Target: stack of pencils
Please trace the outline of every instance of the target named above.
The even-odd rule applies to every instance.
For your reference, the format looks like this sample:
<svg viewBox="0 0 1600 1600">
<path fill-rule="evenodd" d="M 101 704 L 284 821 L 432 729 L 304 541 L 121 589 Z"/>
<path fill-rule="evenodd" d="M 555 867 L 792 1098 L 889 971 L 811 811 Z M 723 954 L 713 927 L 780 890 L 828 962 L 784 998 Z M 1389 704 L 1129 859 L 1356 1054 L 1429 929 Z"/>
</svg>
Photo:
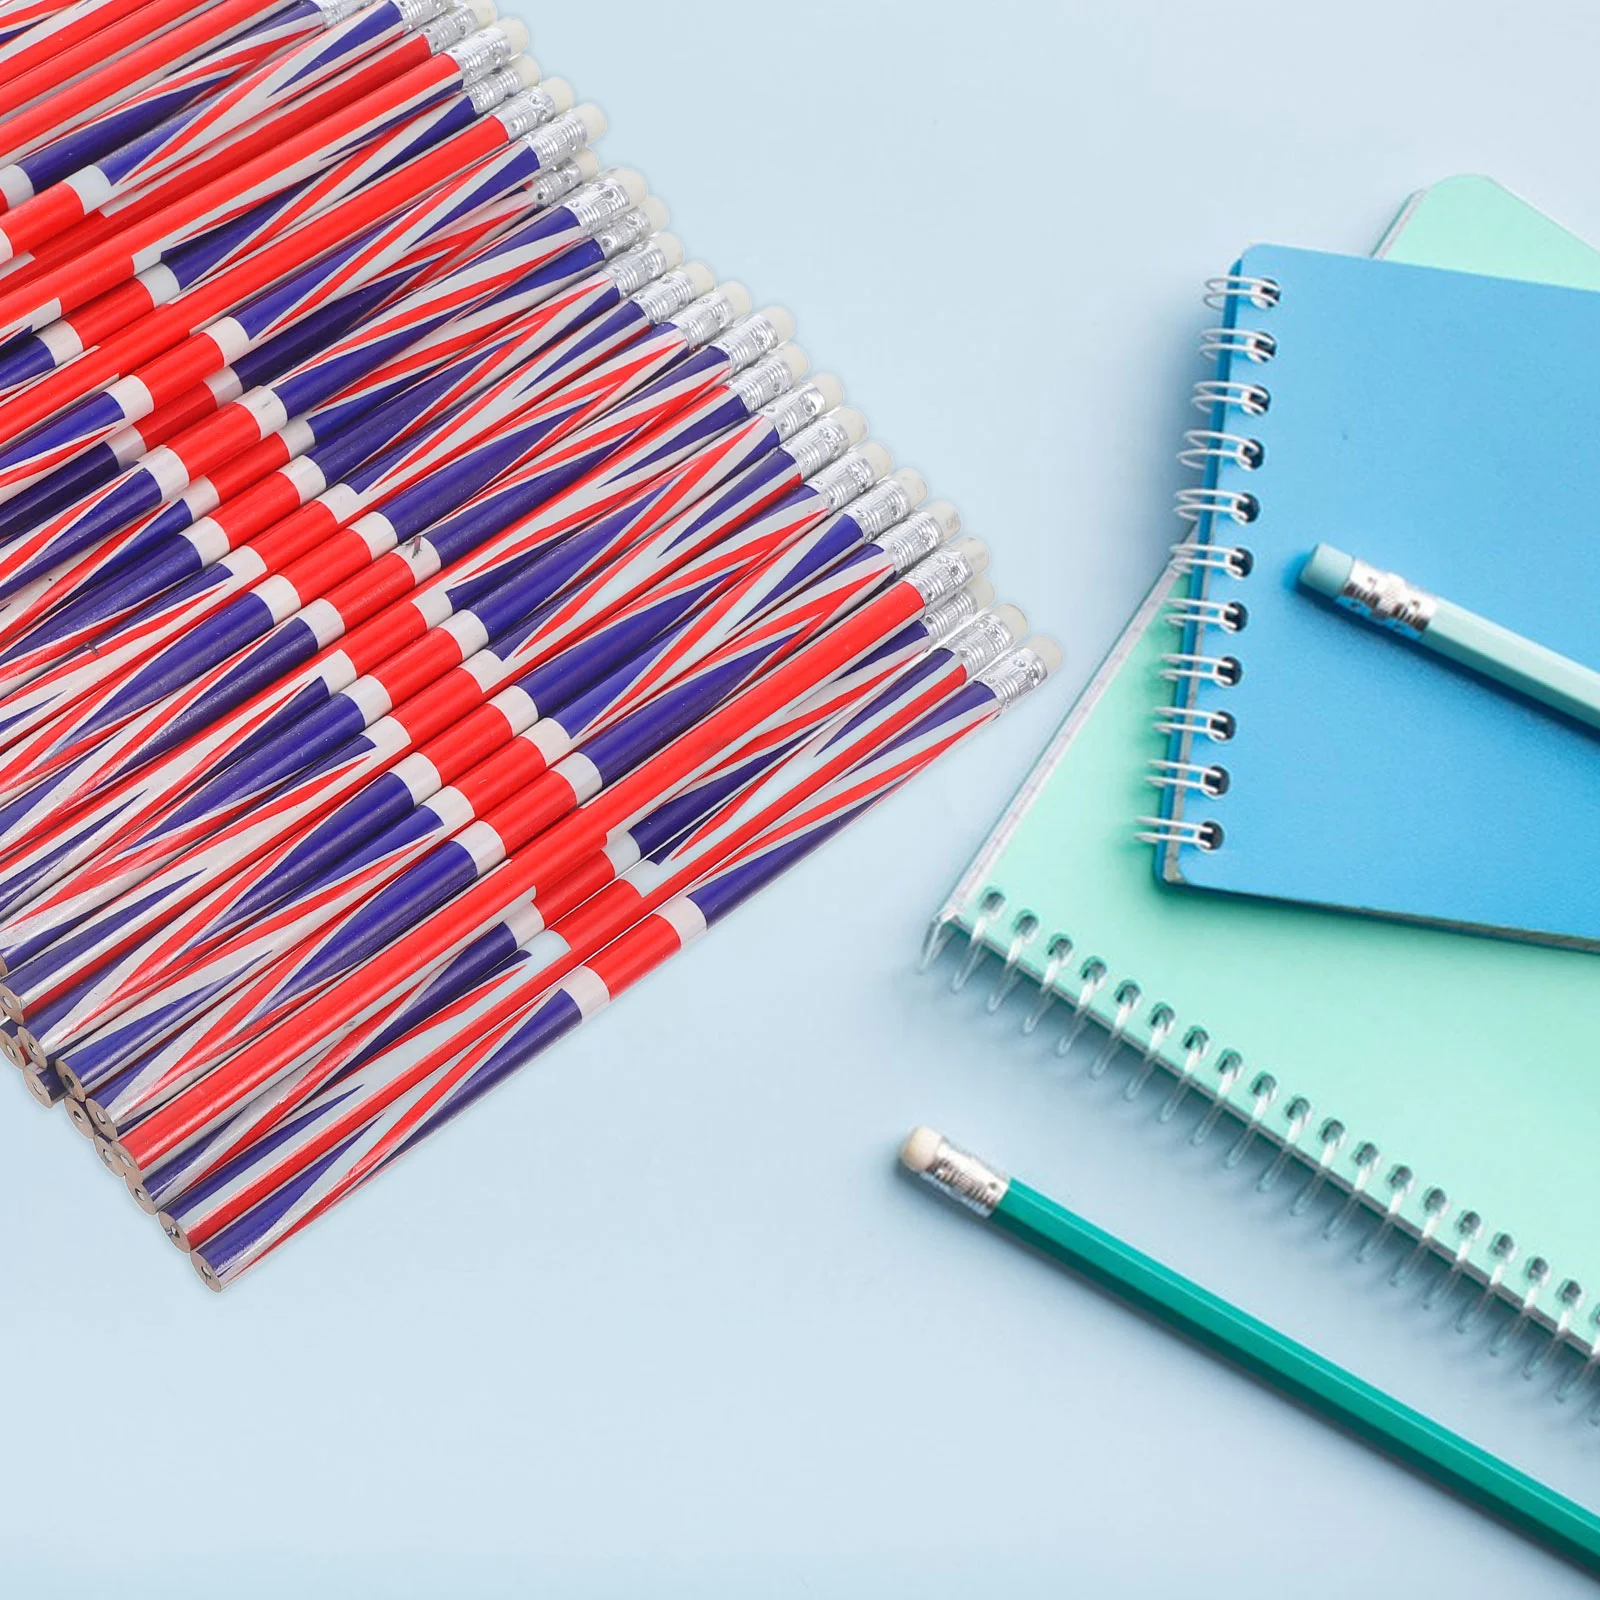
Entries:
<svg viewBox="0 0 1600 1600">
<path fill-rule="evenodd" d="M 810 376 L 788 317 L 686 258 L 639 175 L 593 157 L 604 117 L 523 54 L 527 31 L 480 2 L 319 0 L 15 0 L 0 7 L 0 1044 L 38 1101 L 58 1104 L 214 1288 L 234 1279 L 1039 683 L 1058 657 L 983 578 L 988 555 L 912 470 L 896 470 L 831 376 Z"/>
</svg>

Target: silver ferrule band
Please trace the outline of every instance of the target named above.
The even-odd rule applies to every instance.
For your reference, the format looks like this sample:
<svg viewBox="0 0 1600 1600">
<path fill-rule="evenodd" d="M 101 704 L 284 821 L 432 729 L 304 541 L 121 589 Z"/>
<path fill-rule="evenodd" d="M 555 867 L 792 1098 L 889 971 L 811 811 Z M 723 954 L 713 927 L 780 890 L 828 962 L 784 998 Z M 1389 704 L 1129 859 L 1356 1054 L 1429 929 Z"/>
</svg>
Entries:
<svg viewBox="0 0 1600 1600">
<path fill-rule="evenodd" d="M 697 348 L 713 339 L 731 324 L 735 315 L 734 307 L 723 291 L 714 289 L 691 303 L 672 319 L 674 324 L 690 349 Z"/>
<path fill-rule="evenodd" d="M 922 596 L 925 606 L 943 599 L 963 586 L 975 575 L 973 567 L 964 555 L 953 549 L 941 549 L 928 556 L 904 575 L 904 581 L 910 582 Z"/>
<path fill-rule="evenodd" d="M 510 39 L 500 27 L 492 26 L 480 30 L 443 52 L 456 62 L 465 83 L 471 84 L 509 61 L 514 53 Z"/>
<path fill-rule="evenodd" d="M 861 530 L 864 539 L 875 539 L 895 528 L 907 518 L 914 509 L 914 503 L 903 482 L 891 477 L 876 485 L 851 507 L 850 515 Z M 936 539 L 930 550 L 940 542 Z"/>
<path fill-rule="evenodd" d="M 976 677 L 995 664 L 1016 642 L 1012 629 L 1004 618 L 992 611 L 984 610 L 961 627 L 955 634 L 944 641 L 943 645 L 961 664 L 969 677 Z M 971 595 L 969 590 L 962 590 L 963 594 Z"/>
<path fill-rule="evenodd" d="M 497 119 L 506 127 L 509 139 L 525 136 L 525 144 L 543 168 L 568 159 L 587 145 L 588 133 L 582 118 L 573 110 L 553 117 L 554 103 L 547 90 L 541 86 L 514 97 L 496 112 Z"/>
<path fill-rule="evenodd" d="M 924 610 L 921 621 L 931 643 L 935 645 L 948 644 L 957 631 L 976 617 L 981 609 L 978 599 L 970 589 L 965 588 Z"/>
<path fill-rule="evenodd" d="M 661 317 L 651 315 L 645 307 L 642 291 L 653 290 L 660 286 L 666 271 L 666 254 L 657 242 L 648 241 L 614 258 L 608 264 L 605 271 L 623 298 L 633 298 L 650 321 L 663 320 L 668 311 Z M 679 273 L 686 296 L 673 304 L 686 304 L 693 294 L 692 288 Z M 671 301 L 672 292 L 669 287 L 667 298 Z"/>
<path fill-rule="evenodd" d="M 808 382 L 762 408 L 762 414 L 772 426 L 780 443 L 787 443 L 826 414 L 827 398 L 817 384 Z"/>
<path fill-rule="evenodd" d="M 477 17 L 470 8 L 462 6 L 446 11 L 424 24 L 418 31 L 433 55 L 446 51 L 466 40 L 480 27 Z"/>
<path fill-rule="evenodd" d="M 1009 1185 L 1009 1179 L 974 1156 L 941 1139 L 933 1161 L 919 1176 L 964 1206 L 985 1217 L 991 1215 L 1004 1196 Z"/>
<path fill-rule="evenodd" d="M 877 539 L 879 546 L 891 560 L 897 573 L 904 573 L 938 549 L 945 540 L 945 532 L 937 517 L 924 513 L 907 518 Z M 850 508 L 852 517 L 858 517 L 860 506 Z"/>
<path fill-rule="evenodd" d="M 522 89 L 521 78 L 515 66 L 508 64 L 495 69 L 466 87 L 465 92 L 475 115 L 480 115 L 503 103 Z"/>
<path fill-rule="evenodd" d="M 450 0 L 390 0 L 403 26 L 407 28 L 418 28 L 444 14 Z M 335 0 L 331 5 L 325 0 L 317 0 L 324 11 L 337 10 L 341 19 L 353 14 L 371 0 Z"/>
<path fill-rule="evenodd" d="M 757 361 L 728 385 L 732 393 L 739 398 L 748 412 L 752 413 L 789 392 L 795 384 L 794 373 L 787 362 L 780 354 Z"/>
<path fill-rule="evenodd" d="M 584 184 L 583 174 L 577 163 L 569 159 L 543 169 L 536 175 L 528 187 L 530 210 L 543 211 Z"/>
<path fill-rule="evenodd" d="M 857 450 L 851 450 L 840 459 L 807 479 L 807 487 L 821 498 L 833 512 L 839 512 L 867 491 L 877 480 L 877 469 L 873 462 Z"/>
<path fill-rule="evenodd" d="M 322 14 L 324 27 L 333 27 L 352 16 L 373 0 L 312 0 Z M 438 14 L 441 7 L 439 0 L 430 0 L 424 5 L 420 0 L 410 0 L 409 8 L 405 0 L 394 0 L 402 25 L 409 28 Z M 420 11 L 420 16 L 409 15 L 410 10 Z"/>
<path fill-rule="evenodd" d="M 563 203 L 585 233 L 591 233 L 621 213 L 630 209 L 633 204 L 624 185 L 610 173 L 602 173 L 600 177 L 576 190 Z"/>
<path fill-rule="evenodd" d="M 1031 649 L 1024 647 L 1008 653 L 980 675 L 979 680 L 993 691 L 1002 708 L 1008 707 L 1045 682 L 1048 675 L 1046 664 L 1038 654 Z"/>
<path fill-rule="evenodd" d="M 786 454 L 793 460 L 802 479 L 809 480 L 839 460 L 850 447 L 849 433 L 836 414 L 828 413 L 801 429 L 784 446 Z M 815 489 L 819 486 L 813 481 L 811 486 Z M 859 493 L 861 489 L 856 488 L 851 493 Z"/>
<path fill-rule="evenodd" d="M 1379 623 L 1411 637 L 1419 637 L 1426 631 L 1436 612 L 1438 602 L 1435 596 L 1409 583 L 1398 574 L 1378 569 L 1358 559 L 1353 559 L 1350 573 L 1338 595 L 1338 603 Z"/>
<path fill-rule="evenodd" d="M 603 260 L 609 261 L 640 244 L 651 236 L 652 225 L 644 210 L 629 207 L 592 231 L 591 238 L 600 250 Z"/>
<path fill-rule="evenodd" d="M 731 371 L 738 372 L 776 350 L 783 341 L 774 325 L 766 315 L 758 312 L 742 319 L 712 342 L 728 356 Z"/>
<path fill-rule="evenodd" d="M 643 281 L 631 293 L 631 298 L 648 321 L 657 324 L 671 320 L 695 299 L 695 288 L 690 276 L 679 268 L 662 272 L 658 266 L 653 281 Z M 664 258 L 658 244 L 648 243 L 612 260 L 606 270 L 621 287 L 644 271 L 646 263 L 661 262 Z"/>
</svg>

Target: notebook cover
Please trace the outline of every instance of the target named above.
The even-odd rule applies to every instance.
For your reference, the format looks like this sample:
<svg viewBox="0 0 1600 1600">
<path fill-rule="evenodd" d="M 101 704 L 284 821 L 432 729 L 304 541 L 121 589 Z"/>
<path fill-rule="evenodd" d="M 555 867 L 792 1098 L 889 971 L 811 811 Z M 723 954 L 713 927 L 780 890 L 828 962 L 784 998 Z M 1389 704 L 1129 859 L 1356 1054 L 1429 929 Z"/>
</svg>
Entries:
<svg viewBox="0 0 1600 1600">
<path fill-rule="evenodd" d="M 1208 426 L 1252 437 L 1265 452 L 1258 467 L 1213 459 L 1206 488 L 1246 516 L 1203 515 L 1197 537 L 1250 551 L 1248 576 L 1199 569 L 1185 590 L 1242 609 L 1238 631 L 1203 621 L 1178 635 L 1199 667 L 1154 699 L 1234 720 L 1226 743 L 1181 731 L 1170 752 L 1189 783 L 1200 768 L 1223 792 L 1169 786 L 1162 814 L 1181 825 L 1156 852 L 1167 881 L 1590 946 L 1600 942 L 1600 877 L 1573 866 L 1573 843 L 1600 835 L 1600 737 L 1583 726 L 1491 686 L 1399 636 L 1361 623 L 1297 585 L 1305 555 L 1322 539 L 1584 663 L 1600 669 L 1600 451 L 1600 295 L 1406 263 L 1262 246 L 1243 255 L 1236 272 L 1281 286 L 1277 305 L 1228 300 L 1231 341 L 1270 335 L 1265 358 L 1225 352 L 1216 377 L 1265 387 L 1271 402 L 1264 414 L 1217 413 Z"/>
<path fill-rule="evenodd" d="M 1543 1256 L 1551 1272 L 1535 1290 L 1535 1314 L 1549 1326 L 1559 1314 L 1559 1285 L 1570 1278 L 1600 1290 L 1600 1251 L 1592 1221 L 1600 1195 L 1593 1154 L 1600 1139 L 1600 1084 L 1589 1062 L 1600 1027 L 1600 992 L 1593 956 L 1227 896 L 1185 894 L 1157 883 L 1129 822 L 1150 803 L 1143 768 L 1164 747 L 1148 716 L 1171 631 L 1159 618 L 1174 579 L 1159 581 L 940 913 L 1038 981 L 1076 998 L 1098 962 L 1105 970 L 1087 1005 L 1101 1025 L 1114 1026 L 1135 983 L 1140 995 L 1123 1022 L 1126 1038 L 1146 1050 L 1166 1006 L 1174 1019 L 1152 1057 L 1247 1118 L 1261 1106 L 1255 1090 L 1269 1074 L 1276 1087 L 1259 1120 L 1263 1131 L 1313 1161 L 1326 1156 L 1332 1180 L 1387 1204 L 1390 1175 L 1403 1163 L 1416 1175 L 1399 1206 L 1398 1223 L 1413 1234 L 1427 1225 L 1453 1250 L 1456 1224 L 1470 1210 L 1484 1221 L 1466 1256 L 1469 1273 L 1489 1275 L 1493 1239 L 1503 1231 L 1520 1247 L 1503 1288 L 1521 1297 L 1528 1259 Z M 1427 192 L 1384 243 L 1395 259 L 1425 249 L 1460 267 L 1600 283 L 1600 254 L 1575 262 L 1570 234 L 1552 249 L 1549 221 L 1485 179 L 1461 179 Z M 1448 1197 L 1441 1215 L 1431 1215 L 1427 1197 L 1436 1185 Z M 1337 1145 L 1325 1139 L 1334 1120 L 1347 1130 Z M 1491 216 L 1492 237 L 1476 223 Z"/>
</svg>

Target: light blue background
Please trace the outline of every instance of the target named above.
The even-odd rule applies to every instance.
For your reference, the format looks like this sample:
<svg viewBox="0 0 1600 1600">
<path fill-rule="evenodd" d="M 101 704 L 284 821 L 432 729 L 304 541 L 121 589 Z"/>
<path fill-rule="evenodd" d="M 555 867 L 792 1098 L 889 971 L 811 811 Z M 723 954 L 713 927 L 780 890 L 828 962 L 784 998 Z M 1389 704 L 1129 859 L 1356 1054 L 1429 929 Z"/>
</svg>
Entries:
<svg viewBox="0 0 1600 1600">
<path fill-rule="evenodd" d="M 801 342 L 994 549 L 997 584 L 1065 642 L 1068 666 L 1048 691 L 220 1300 L 209 1295 L 67 1129 L 10 1086 L 0 1122 L 0 1588 L 27 1600 L 110 1584 L 133 1595 L 805 1595 L 1514 1594 L 1525 1600 L 1589 1592 L 1570 1569 L 1015 1250 L 895 1177 L 891 1151 L 912 1122 L 930 1121 L 1595 1504 L 1600 1436 L 1351 1262 L 1351 1237 L 1328 1246 L 1209 1149 L 1194 1151 L 1048 1049 L 911 966 L 922 925 L 1147 585 L 1176 530 L 1169 508 L 1205 278 L 1254 238 L 1365 251 L 1410 189 L 1456 170 L 1487 170 L 1599 240 L 1593 83 L 1600 22 L 1581 4 L 1348 3 L 1341 6 L 817 4 L 739 9 L 608 2 L 528 13 L 538 59 L 612 114 L 604 156 L 643 168 L 696 254 L 798 312 Z"/>
</svg>

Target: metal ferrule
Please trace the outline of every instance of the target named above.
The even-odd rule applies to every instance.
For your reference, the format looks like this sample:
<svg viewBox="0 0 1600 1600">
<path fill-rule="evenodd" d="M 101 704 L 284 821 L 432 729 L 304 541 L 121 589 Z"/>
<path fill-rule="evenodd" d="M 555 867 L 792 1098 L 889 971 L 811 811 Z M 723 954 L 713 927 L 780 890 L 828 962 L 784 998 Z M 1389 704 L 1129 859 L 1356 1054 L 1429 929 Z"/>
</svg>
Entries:
<svg viewBox="0 0 1600 1600">
<path fill-rule="evenodd" d="M 457 63 L 465 83 L 471 84 L 509 61 L 514 53 L 510 39 L 500 27 L 492 26 L 478 31 L 443 52 Z"/>
<path fill-rule="evenodd" d="M 495 69 L 487 75 L 467 86 L 465 91 L 474 114 L 480 115 L 494 108 L 518 93 L 522 87 L 520 77 L 515 67 L 508 64 Z"/>
<path fill-rule="evenodd" d="M 659 324 L 673 319 L 695 299 L 695 287 L 689 275 L 680 269 L 662 272 L 663 254 L 658 243 L 648 242 L 612 261 L 606 270 L 651 323 Z M 653 271 L 653 280 L 642 277 L 648 267 Z M 625 288 L 631 281 L 638 285 L 630 291 Z"/>
<path fill-rule="evenodd" d="M 665 254 L 658 242 L 648 241 L 618 256 L 609 262 L 605 272 L 624 298 L 636 298 L 642 310 L 646 303 L 639 292 L 657 288 L 666 270 Z M 681 287 L 677 293 L 682 297 L 673 301 L 669 290 L 668 299 L 674 309 L 693 297 L 693 289 L 679 273 Z M 651 321 L 662 320 L 671 312 L 663 313 L 662 317 L 651 316 L 646 308 L 645 313 Z"/>
<path fill-rule="evenodd" d="M 1356 558 L 1338 597 L 1338 603 L 1379 623 L 1411 637 L 1420 637 L 1431 623 L 1437 608 L 1437 597 L 1410 584 L 1398 574 L 1377 569 Z"/>
<path fill-rule="evenodd" d="M 771 321 L 760 312 L 745 317 L 713 341 L 716 347 L 724 351 L 728 357 L 731 371 L 738 372 L 771 353 L 783 342 Z"/>
<path fill-rule="evenodd" d="M 761 408 L 762 414 L 772 426 L 780 443 L 791 441 L 803 430 L 825 415 L 827 407 L 827 398 L 816 384 L 808 382 L 779 399 Z"/>
<path fill-rule="evenodd" d="M 807 487 L 821 498 L 834 513 L 840 511 L 868 490 L 877 479 L 874 465 L 858 451 L 852 450 L 833 464 L 825 467 L 807 479 Z"/>
<path fill-rule="evenodd" d="M 423 25 L 418 31 L 432 53 L 437 55 L 466 40 L 479 29 L 480 24 L 474 12 L 468 7 L 460 6 L 445 12 Z"/>
<path fill-rule="evenodd" d="M 396 8 L 405 27 L 413 27 L 439 14 L 442 7 L 441 0 L 410 0 L 409 6 L 404 0 L 396 0 Z M 324 17 L 324 25 L 330 28 L 347 19 L 373 0 L 312 0 Z M 411 10 L 420 13 L 415 18 L 410 14 Z"/>
<path fill-rule="evenodd" d="M 905 521 L 914 508 L 911 497 L 902 483 L 891 477 L 872 487 L 851 509 L 851 517 L 860 528 L 864 539 L 878 539 Z M 940 541 L 936 539 L 923 553 L 929 553 Z"/>
<path fill-rule="evenodd" d="M 791 369 L 780 355 L 758 361 L 728 384 L 730 391 L 740 399 L 748 412 L 753 413 L 792 390 L 795 380 Z"/>
<path fill-rule="evenodd" d="M 639 208 L 631 208 L 621 212 L 592 232 L 591 238 L 600 249 L 603 259 L 608 261 L 644 242 L 652 235 L 652 225 L 647 215 Z"/>
<path fill-rule="evenodd" d="M 941 1139 L 933 1163 L 918 1176 L 953 1199 L 984 1217 L 990 1216 L 1004 1197 L 1010 1179 L 974 1156 Z"/>
<path fill-rule="evenodd" d="M 930 514 L 921 513 L 905 519 L 877 539 L 878 546 L 890 557 L 897 573 L 904 573 L 938 549 L 945 540 L 945 533 L 937 518 Z M 859 520 L 860 505 L 852 508 L 852 516 Z"/>
<path fill-rule="evenodd" d="M 524 133 L 528 134 L 527 144 L 542 166 L 549 166 L 577 154 L 589 141 L 589 131 L 576 110 L 563 110 L 562 114 L 550 123 L 550 96 L 543 90 L 529 90 L 504 104 L 496 113 L 512 138 Z"/>
<path fill-rule="evenodd" d="M 585 180 L 577 163 L 569 159 L 543 169 L 537 173 L 527 188 L 533 210 L 545 210 L 580 187 Z"/>
<path fill-rule="evenodd" d="M 566 208 L 586 232 L 592 232 L 631 207 L 632 203 L 623 185 L 610 173 L 602 173 L 600 177 L 573 192 L 564 202 Z"/>
<path fill-rule="evenodd" d="M 399 14 L 404 27 L 421 27 L 424 22 L 432 22 L 436 16 L 444 16 L 446 5 L 450 5 L 450 0 L 389 0 Z M 336 11 L 340 22 L 361 10 L 363 5 L 371 5 L 371 0 L 317 0 L 323 11 Z"/>
<path fill-rule="evenodd" d="M 991 689 L 1003 708 L 1012 705 L 1026 694 L 1044 683 L 1049 675 L 1046 664 L 1033 650 L 1025 647 L 1010 652 L 981 674 L 979 680 Z"/>
<path fill-rule="evenodd" d="M 930 555 L 904 575 L 904 580 L 912 584 L 922 596 L 925 605 L 930 605 L 945 598 L 967 583 L 974 575 L 974 570 L 964 555 L 953 549 L 941 549 Z"/>
<path fill-rule="evenodd" d="M 673 323 L 685 339 L 691 349 L 707 343 L 728 328 L 735 316 L 734 308 L 721 290 L 714 289 L 692 302 L 673 318 Z"/>
<path fill-rule="evenodd" d="M 980 604 L 970 589 L 963 588 L 947 598 L 926 609 L 922 615 L 921 622 L 933 644 L 942 646 L 949 643 L 953 635 L 980 614 Z"/>
<path fill-rule="evenodd" d="M 1014 634 L 1004 619 L 992 611 L 984 610 L 942 644 L 964 667 L 969 678 L 980 676 L 1017 643 Z M 970 591 L 963 589 L 962 594 L 970 595 Z"/>
<path fill-rule="evenodd" d="M 812 480 L 813 476 L 840 459 L 850 447 L 848 433 L 835 414 L 828 413 L 800 429 L 784 446 L 786 452 L 795 463 L 803 479 Z M 852 487 L 849 498 L 861 492 L 862 485 Z M 793 398 L 797 400 L 805 393 L 800 389 Z"/>
</svg>

